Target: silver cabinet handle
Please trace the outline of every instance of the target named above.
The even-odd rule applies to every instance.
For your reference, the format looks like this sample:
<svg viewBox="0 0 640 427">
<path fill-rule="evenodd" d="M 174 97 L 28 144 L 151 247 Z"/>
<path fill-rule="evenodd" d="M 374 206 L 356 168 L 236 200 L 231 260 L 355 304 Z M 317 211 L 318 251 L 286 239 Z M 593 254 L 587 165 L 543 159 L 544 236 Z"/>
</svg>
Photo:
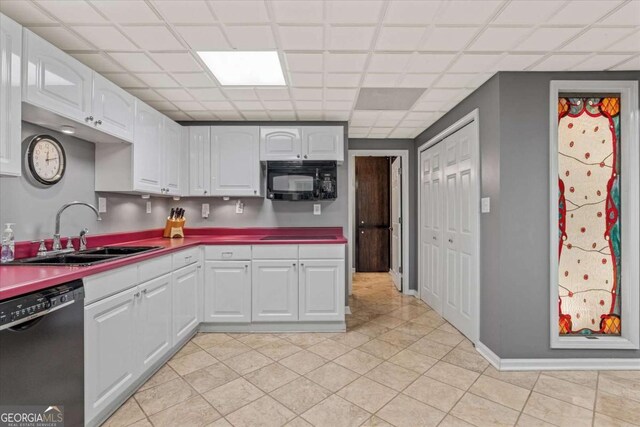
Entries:
<svg viewBox="0 0 640 427">
<path fill-rule="evenodd" d="M 85 118 L 85 122 L 91 122 L 95 119 L 94 118 L 93 116 L 89 116 Z"/>
<path fill-rule="evenodd" d="M 140 292 L 136 292 L 134 295 L 135 298 L 140 297 L 141 293 L 140 295 Z"/>
<path fill-rule="evenodd" d="M 97 120 L 95 123 L 96 127 L 97 126 L 102 124 L 102 120 Z"/>
<path fill-rule="evenodd" d="M 148 290 L 147 289 L 143 289 L 142 292 L 143 294 L 147 294 Z"/>
<path fill-rule="evenodd" d="M 245 264 L 244 268 L 245 266 L 245 271 L 248 271 L 248 264 Z"/>
</svg>

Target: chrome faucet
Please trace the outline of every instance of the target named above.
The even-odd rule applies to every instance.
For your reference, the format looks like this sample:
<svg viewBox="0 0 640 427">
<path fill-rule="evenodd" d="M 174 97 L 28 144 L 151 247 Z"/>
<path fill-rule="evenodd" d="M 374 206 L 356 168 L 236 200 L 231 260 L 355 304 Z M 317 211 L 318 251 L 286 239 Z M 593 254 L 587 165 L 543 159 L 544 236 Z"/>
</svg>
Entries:
<svg viewBox="0 0 640 427">
<path fill-rule="evenodd" d="M 56 215 L 55 222 L 55 232 L 53 238 L 53 245 L 52 250 L 57 251 L 62 250 L 62 246 L 60 238 L 60 217 L 64 210 L 71 206 L 78 205 L 82 205 L 87 207 L 94 211 L 95 214 L 98 221 L 102 220 L 102 219 L 97 209 L 92 205 L 88 203 L 77 201 L 73 201 L 62 206 L 59 210 Z"/>
<path fill-rule="evenodd" d="M 88 228 L 84 228 L 84 229 L 80 231 L 79 238 L 79 250 L 82 251 L 87 249 L 87 238 L 86 236 L 88 232 Z"/>
</svg>

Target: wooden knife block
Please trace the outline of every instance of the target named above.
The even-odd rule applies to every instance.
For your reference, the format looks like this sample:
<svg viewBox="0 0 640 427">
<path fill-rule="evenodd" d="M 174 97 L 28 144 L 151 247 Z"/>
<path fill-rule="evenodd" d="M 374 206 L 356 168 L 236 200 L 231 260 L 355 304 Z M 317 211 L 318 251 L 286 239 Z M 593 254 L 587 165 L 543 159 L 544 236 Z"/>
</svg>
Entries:
<svg viewBox="0 0 640 427">
<path fill-rule="evenodd" d="M 185 218 L 181 218 L 175 220 L 167 219 L 163 234 L 164 238 L 184 238 L 184 230 Z"/>
</svg>

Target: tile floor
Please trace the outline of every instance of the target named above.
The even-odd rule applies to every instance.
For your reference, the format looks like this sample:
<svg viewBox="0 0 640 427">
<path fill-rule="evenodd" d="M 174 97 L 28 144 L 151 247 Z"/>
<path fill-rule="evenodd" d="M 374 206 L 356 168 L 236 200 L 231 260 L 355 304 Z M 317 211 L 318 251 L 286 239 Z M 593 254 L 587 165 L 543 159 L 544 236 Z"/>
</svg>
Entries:
<svg viewBox="0 0 640 427">
<path fill-rule="evenodd" d="M 347 317 L 348 332 L 333 334 L 294 333 L 288 334 L 198 334 L 127 401 L 104 425 L 109 426 L 303 426 L 503 426 L 621 426 L 640 425 L 640 372 L 558 372 L 498 372 L 476 352 L 470 342 L 427 306 L 416 298 L 403 296 L 396 291 L 387 274 L 357 274 L 354 283 L 354 293 L 349 303 L 353 313 Z"/>
</svg>

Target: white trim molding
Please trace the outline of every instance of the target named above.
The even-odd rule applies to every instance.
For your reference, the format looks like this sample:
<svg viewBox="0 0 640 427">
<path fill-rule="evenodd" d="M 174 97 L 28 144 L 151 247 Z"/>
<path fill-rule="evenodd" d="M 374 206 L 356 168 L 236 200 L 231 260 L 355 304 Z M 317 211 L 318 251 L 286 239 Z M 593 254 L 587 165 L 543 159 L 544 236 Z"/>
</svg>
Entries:
<svg viewBox="0 0 640 427">
<path fill-rule="evenodd" d="M 640 167 L 638 91 L 638 83 L 634 81 L 593 81 L 553 80 L 550 84 L 549 114 L 550 126 L 550 293 L 550 348 L 585 349 L 640 349 L 640 271 L 639 267 L 640 251 Z M 559 334 L 558 284 L 558 249 L 559 239 L 557 227 L 558 219 L 558 124 L 557 107 L 559 93 L 594 94 L 620 94 L 621 150 L 620 154 L 621 168 L 621 228 L 622 232 L 621 247 L 621 280 L 620 287 L 622 336 L 593 335 L 587 336 L 575 335 L 567 336 Z M 599 361 L 600 359 L 563 359 L 563 366 L 572 366 L 576 369 L 582 369 L 572 365 L 571 361 L 581 364 L 589 364 L 584 360 Z M 625 359 L 602 359 L 607 364 L 614 362 L 618 366 L 623 366 Z M 640 361 L 634 358 L 636 366 Z"/>
<path fill-rule="evenodd" d="M 485 345 L 480 342 L 476 345 L 477 352 L 485 358 L 494 367 L 500 371 L 521 371 L 578 370 L 640 370 L 640 358 L 539 358 L 535 359 L 513 358 L 509 359 L 505 358 L 501 358 Z"/>
</svg>

